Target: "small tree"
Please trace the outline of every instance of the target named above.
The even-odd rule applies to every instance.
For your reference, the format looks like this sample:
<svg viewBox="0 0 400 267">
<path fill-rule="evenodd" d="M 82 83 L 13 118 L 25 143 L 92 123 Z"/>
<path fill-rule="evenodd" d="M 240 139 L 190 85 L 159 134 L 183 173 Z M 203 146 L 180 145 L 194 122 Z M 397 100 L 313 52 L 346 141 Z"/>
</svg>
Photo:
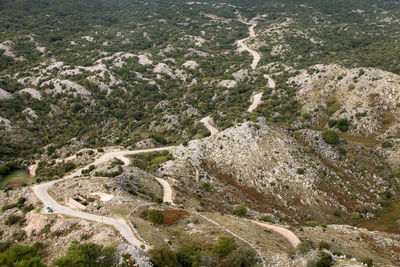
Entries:
<svg viewBox="0 0 400 267">
<path fill-rule="evenodd" d="M 147 213 L 147 219 L 153 223 L 156 224 L 160 224 L 162 223 L 164 219 L 164 215 L 163 215 L 162 211 L 158 210 L 148 210 Z"/>
<path fill-rule="evenodd" d="M 334 131 L 330 130 L 327 130 L 322 132 L 322 136 L 325 142 L 332 145 L 335 145 L 339 143 L 339 138 L 338 134 Z"/>
<path fill-rule="evenodd" d="M 256 252 L 253 250 L 248 248 L 242 247 L 239 248 L 235 250 L 227 256 L 226 261 L 228 266 L 232 266 L 249 267 L 255 266 L 255 265 L 257 261 Z"/>
<path fill-rule="evenodd" d="M 222 237 L 219 237 L 217 244 L 214 248 L 214 251 L 221 256 L 226 256 L 232 252 L 235 248 L 235 242 L 234 238 L 221 236 Z"/>
<path fill-rule="evenodd" d="M 247 208 L 241 205 L 239 205 L 235 207 L 233 211 L 233 215 L 234 213 L 235 215 L 243 217 L 246 216 L 247 212 Z"/>
<path fill-rule="evenodd" d="M 179 266 L 175 252 L 165 247 L 161 248 L 158 248 L 150 250 L 149 253 L 154 264 L 159 267 L 174 267 Z"/>
<path fill-rule="evenodd" d="M 340 131 L 345 132 L 349 129 L 349 123 L 347 119 L 346 118 L 342 118 L 344 119 L 341 119 L 337 121 L 337 125 L 336 125 Z"/>
</svg>

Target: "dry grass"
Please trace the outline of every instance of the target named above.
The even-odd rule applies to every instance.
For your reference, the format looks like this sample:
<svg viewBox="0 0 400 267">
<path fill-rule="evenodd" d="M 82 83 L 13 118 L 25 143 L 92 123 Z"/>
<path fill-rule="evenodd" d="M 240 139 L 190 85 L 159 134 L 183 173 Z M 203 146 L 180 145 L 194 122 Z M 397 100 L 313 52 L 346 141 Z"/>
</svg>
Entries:
<svg viewBox="0 0 400 267">
<path fill-rule="evenodd" d="M 392 233 L 400 234 L 400 202 L 387 202 L 385 207 L 378 213 L 377 213 L 375 218 L 370 220 L 364 221 L 360 221 L 356 222 L 356 226 L 365 228 L 371 230 L 376 230 L 385 232 Z"/>
</svg>

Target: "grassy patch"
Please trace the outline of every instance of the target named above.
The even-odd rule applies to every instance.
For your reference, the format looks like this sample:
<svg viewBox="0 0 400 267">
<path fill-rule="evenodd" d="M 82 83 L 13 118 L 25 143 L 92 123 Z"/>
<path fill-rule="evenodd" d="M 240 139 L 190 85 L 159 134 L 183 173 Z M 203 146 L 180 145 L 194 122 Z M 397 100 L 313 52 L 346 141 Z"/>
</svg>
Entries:
<svg viewBox="0 0 400 267">
<path fill-rule="evenodd" d="M 19 186 L 23 184 L 31 184 L 33 180 L 28 173 L 22 170 L 19 170 L 15 171 L 3 178 L 0 182 L 0 186 L 1 188 L 6 187 L 12 187 Z"/>
<path fill-rule="evenodd" d="M 340 133 L 342 134 L 339 134 L 340 137 L 350 142 L 361 144 L 362 144 L 368 147 L 373 147 L 379 144 L 379 141 L 376 140 L 375 136 L 367 136 L 369 137 L 361 136 L 353 136 L 346 134 Z"/>
<path fill-rule="evenodd" d="M 134 155 L 131 156 L 131 161 L 133 166 L 149 171 L 155 171 L 160 165 L 169 160 L 172 160 L 173 158 L 168 151 L 161 151 L 159 152 L 145 153 Z"/>
<path fill-rule="evenodd" d="M 356 223 L 356 226 L 366 228 L 370 230 L 375 230 L 392 233 L 400 234 L 400 202 L 386 202 L 385 207 L 377 214 L 375 218 L 370 220 L 364 221 L 360 221 Z"/>
<path fill-rule="evenodd" d="M 127 216 L 130 212 L 130 210 L 126 209 L 114 209 L 112 212 L 117 215 Z"/>
</svg>

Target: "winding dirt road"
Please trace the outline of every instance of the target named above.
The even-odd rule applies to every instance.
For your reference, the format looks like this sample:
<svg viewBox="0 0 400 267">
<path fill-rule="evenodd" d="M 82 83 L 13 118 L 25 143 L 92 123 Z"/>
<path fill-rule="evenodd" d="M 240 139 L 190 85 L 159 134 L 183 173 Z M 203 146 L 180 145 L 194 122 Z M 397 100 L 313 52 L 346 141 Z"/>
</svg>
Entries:
<svg viewBox="0 0 400 267">
<path fill-rule="evenodd" d="M 239 40 L 238 39 L 237 43 L 242 50 L 246 50 L 247 51 L 253 56 L 253 60 L 251 64 L 251 68 L 254 70 L 256 69 L 257 65 L 261 58 L 260 54 L 256 51 L 248 47 L 245 43 L 245 42 L 251 38 L 252 38 L 256 37 L 255 33 L 254 28 L 257 24 L 255 21 L 251 21 L 250 23 L 243 21 L 240 22 L 250 25 L 249 30 L 250 36 Z"/>
<path fill-rule="evenodd" d="M 210 124 L 211 119 L 212 120 L 210 116 L 208 116 L 200 120 L 211 133 L 211 135 L 214 135 L 218 133 L 219 131 L 219 130 L 215 128 L 215 127 Z"/>
<path fill-rule="evenodd" d="M 32 186 L 32 190 L 45 206 L 51 207 L 55 213 L 57 213 L 80 218 L 110 225 L 120 232 L 123 237 L 131 244 L 139 247 L 144 246 L 146 251 L 151 247 L 139 240 L 133 235 L 132 230 L 123 219 L 116 219 L 114 218 L 96 215 L 79 211 L 63 206 L 59 204 L 49 195 L 47 191 L 51 186 L 60 181 L 73 178 L 73 177 L 82 175 L 82 170 L 91 165 L 98 165 L 109 161 L 115 158 L 121 159 L 125 164 L 129 164 L 129 159 L 124 155 L 128 155 L 168 150 L 170 150 L 174 147 L 162 147 L 158 148 L 130 151 L 116 151 L 105 153 L 93 162 L 84 167 L 77 170 L 61 179 Z M 164 190 L 167 194 L 164 195 L 164 199 L 168 199 L 172 200 L 172 190 L 168 196 L 168 191 Z M 162 184 L 163 188 L 166 184 Z"/>
<path fill-rule="evenodd" d="M 135 154 L 175 149 L 174 145 L 169 147 L 164 147 L 140 150 L 128 151 L 112 151 L 104 153 L 93 162 L 82 168 L 75 171 L 61 179 L 32 186 L 32 190 L 36 195 L 46 206 L 50 206 L 56 213 L 67 215 L 110 225 L 119 231 L 126 241 L 135 246 L 144 246 L 146 251 L 152 247 L 139 240 L 133 233 L 134 231 L 137 235 L 136 229 L 132 225 L 128 225 L 125 220 L 91 214 L 69 208 L 59 204 L 48 194 L 47 190 L 57 182 L 67 179 L 82 175 L 82 171 L 91 165 L 98 165 L 109 161 L 116 158 L 120 159 L 127 166 L 131 161 L 125 156 Z M 294 248 L 301 242 L 296 235 L 288 229 L 282 226 L 265 223 L 249 219 L 245 219 L 232 216 L 236 219 L 249 221 L 260 226 L 274 231 L 280 234 L 284 237 L 291 243 Z M 253 57 L 251 68 L 255 70 L 260 59 L 260 54 L 256 51 L 248 47 L 245 43 L 250 38 L 256 37 L 254 27 L 258 24 L 253 20 L 249 22 L 241 21 L 246 24 L 250 25 L 249 30 L 250 36 L 246 38 L 236 41 L 240 48 L 249 52 Z M 265 260 L 256 246 L 220 224 L 198 212 L 192 211 L 194 213 L 223 229 L 244 242 L 257 251 L 261 259 L 264 267 L 266 265 Z M 173 206 L 177 206 L 173 201 L 173 192 L 172 188 L 168 182 L 160 178 L 156 178 L 163 189 L 163 202 L 168 203 Z M 252 102 L 247 111 L 251 112 L 255 110 L 261 101 L 263 93 L 261 92 L 252 96 Z M 211 117 L 207 116 L 200 121 L 204 124 L 207 129 L 214 135 L 220 131 L 210 124 Z M 35 176 L 35 172 L 38 165 L 38 160 L 35 164 L 29 167 L 30 176 Z M 269 88 L 275 88 L 275 82 L 267 75 L 263 75 L 268 81 Z M 76 156 L 72 156 L 62 160 L 71 160 Z M 149 205 L 148 202 L 143 205 Z"/>
</svg>

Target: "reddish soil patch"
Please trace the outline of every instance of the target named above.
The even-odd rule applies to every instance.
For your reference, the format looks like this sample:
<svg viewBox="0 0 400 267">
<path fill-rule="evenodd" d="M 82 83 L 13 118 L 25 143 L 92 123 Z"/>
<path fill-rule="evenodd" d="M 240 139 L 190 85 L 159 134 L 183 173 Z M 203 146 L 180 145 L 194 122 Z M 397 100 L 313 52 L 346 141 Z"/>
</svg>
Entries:
<svg viewBox="0 0 400 267">
<path fill-rule="evenodd" d="M 183 210 L 166 210 L 162 212 L 164 216 L 164 220 L 163 220 L 162 224 L 167 225 L 172 225 L 179 221 L 182 218 L 188 215 L 189 214 L 187 211 Z"/>
<path fill-rule="evenodd" d="M 16 181 L 13 182 L 7 182 L 4 187 L 18 187 L 22 185 L 23 184 L 25 183 L 21 181 L 18 182 Z"/>
</svg>

